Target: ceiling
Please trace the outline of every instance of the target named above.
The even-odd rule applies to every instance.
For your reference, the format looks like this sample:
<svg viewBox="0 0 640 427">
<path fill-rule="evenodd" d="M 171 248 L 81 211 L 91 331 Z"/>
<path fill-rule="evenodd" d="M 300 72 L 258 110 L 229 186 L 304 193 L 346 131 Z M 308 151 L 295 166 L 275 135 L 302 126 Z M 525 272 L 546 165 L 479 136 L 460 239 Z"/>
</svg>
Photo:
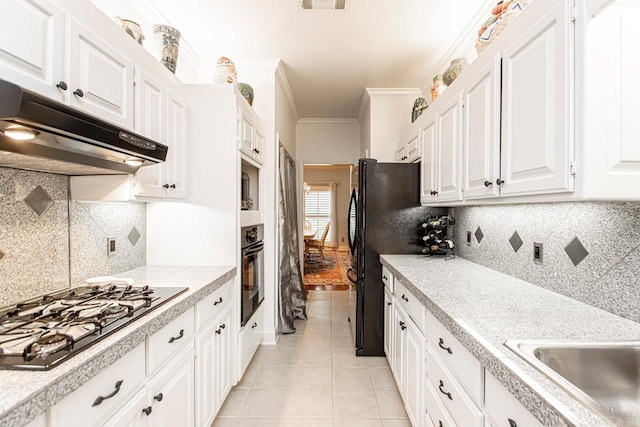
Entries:
<svg viewBox="0 0 640 427">
<path fill-rule="evenodd" d="M 346 10 L 302 10 L 296 0 L 150 0 L 173 26 L 180 30 L 184 38 L 202 60 L 212 61 L 224 55 L 234 60 L 281 59 L 295 100 L 300 118 L 356 118 L 364 88 L 393 88 L 422 87 L 432 76 L 426 75 L 442 60 L 443 56 L 487 0 L 434 1 L 430 0 L 347 0 Z M 242 69 L 237 72 L 242 81 Z"/>
</svg>

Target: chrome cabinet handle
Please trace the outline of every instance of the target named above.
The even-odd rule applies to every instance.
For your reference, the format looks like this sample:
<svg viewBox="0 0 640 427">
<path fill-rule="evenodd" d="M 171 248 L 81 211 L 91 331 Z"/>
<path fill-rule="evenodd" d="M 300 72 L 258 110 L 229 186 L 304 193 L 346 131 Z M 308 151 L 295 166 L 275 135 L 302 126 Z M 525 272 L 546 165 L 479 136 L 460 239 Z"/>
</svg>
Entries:
<svg viewBox="0 0 640 427">
<path fill-rule="evenodd" d="M 153 407 L 149 406 L 146 408 L 142 409 L 142 412 L 146 414 L 148 417 L 152 412 L 152 408 Z"/>
<path fill-rule="evenodd" d="M 453 400 L 451 393 L 449 392 L 444 391 L 443 388 L 444 384 L 442 380 L 440 380 L 439 383 L 439 391 L 443 394 L 447 396 L 450 400 Z"/>
<path fill-rule="evenodd" d="M 78 97 L 82 98 L 84 95 L 84 91 L 83 93 L 82 89 L 77 89 L 72 93 Z"/>
<path fill-rule="evenodd" d="M 485 187 L 489 187 L 492 186 L 493 183 L 491 181 L 485 180 L 484 185 Z"/>
<path fill-rule="evenodd" d="M 175 341 L 180 339 L 183 338 L 184 334 L 184 329 L 181 329 L 178 336 L 176 337 L 171 337 L 168 342 L 169 343 L 171 344 L 172 343 Z"/>
<path fill-rule="evenodd" d="M 157 394 L 157 395 L 153 397 L 153 399 L 159 401 L 157 402 L 161 402 L 163 399 L 163 393 L 161 393 Z"/>
<path fill-rule="evenodd" d="M 409 302 L 408 298 L 404 295 L 406 294 L 403 294 L 401 297 L 401 299 L 406 300 L 404 301 Z"/>
<path fill-rule="evenodd" d="M 61 81 L 55 86 L 58 88 L 64 91 L 66 91 L 68 88 L 67 82 Z"/>
<path fill-rule="evenodd" d="M 223 302 L 223 298 L 221 297 L 218 299 L 220 300 L 214 301 L 213 306 L 214 304 L 214 306 L 219 304 Z"/>
<path fill-rule="evenodd" d="M 111 398 L 115 396 L 120 390 L 123 380 L 120 380 L 115 383 L 115 389 L 109 394 L 105 396 L 98 396 L 93 403 L 92 406 L 93 407 L 100 405 L 103 401 Z"/>
<path fill-rule="evenodd" d="M 440 338 L 438 344 L 440 348 L 446 351 L 450 354 L 452 354 L 452 351 L 450 347 L 446 347 L 444 346 L 444 342 L 442 338 Z"/>
</svg>

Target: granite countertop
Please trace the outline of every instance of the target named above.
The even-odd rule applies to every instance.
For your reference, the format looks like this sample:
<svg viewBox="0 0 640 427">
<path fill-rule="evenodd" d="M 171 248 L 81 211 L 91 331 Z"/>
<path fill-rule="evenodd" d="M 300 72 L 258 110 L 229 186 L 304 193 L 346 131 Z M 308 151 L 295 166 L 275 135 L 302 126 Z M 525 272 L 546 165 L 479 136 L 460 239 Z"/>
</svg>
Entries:
<svg viewBox="0 0 640 427">
<path fill-rule="evenodd" d="M 147 314 L 49 371 L 18 371 L 4 370 L 0 371 L 0 427 L 20 426 L 30 421 L 92 378 L 103 369 L 110 365 L 141 343 L 147 338 L 211 293 L 223 285 L 236 275 L 236 268 L 231 266 L 145 266 L 116 276 L 133 278 L 139 286 L 147 284 L 152 287 L 189 287 L 188 291 Z"/>
<path fill-rule="evenodd" d="M 489 371 L 534 415 L 545 425 L 552 426 L 572 425 L 593 427 L 612 425 L 589 410 L 549 379 L 503 345 L 508 340 L 547 340 L 558 339 L 581 340 L 638 340 L 640 336 L 640 324 L 523 281 L 460 258 L 445 261 L 442 257 L 427 258 L 416 255 L 381 255 L 380 260 L 434 316 L 444 324 L 483 365 Z"/>
</svg>

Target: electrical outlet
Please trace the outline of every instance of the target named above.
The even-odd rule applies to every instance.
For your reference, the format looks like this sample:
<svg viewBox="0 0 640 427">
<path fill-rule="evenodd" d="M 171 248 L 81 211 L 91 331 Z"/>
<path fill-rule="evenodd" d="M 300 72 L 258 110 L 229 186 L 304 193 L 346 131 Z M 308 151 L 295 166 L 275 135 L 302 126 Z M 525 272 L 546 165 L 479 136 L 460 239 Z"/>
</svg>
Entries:
<svg viewBox="0 0 640 427">
<path fill-rule="evenodd" d="M 472 233 L 471 231 L 467 231 L 466 234 L 466 244 L 469 246 L 471 246 Z"/>
<path fill-rule="evenodd" d="M 542 264 L 543 262 L 543 243 L 541 242 L 534 242 L 533 245 L 533 259 L 534 263 L 538 264 Z"/>
<path fill-rule="evenodd" d="M 116 251 L 116 241 L 115 237 L 108 237 L 107 240 L 107 254 L 108 256 L 112 256 L 115 255 Z"/>
</svg>

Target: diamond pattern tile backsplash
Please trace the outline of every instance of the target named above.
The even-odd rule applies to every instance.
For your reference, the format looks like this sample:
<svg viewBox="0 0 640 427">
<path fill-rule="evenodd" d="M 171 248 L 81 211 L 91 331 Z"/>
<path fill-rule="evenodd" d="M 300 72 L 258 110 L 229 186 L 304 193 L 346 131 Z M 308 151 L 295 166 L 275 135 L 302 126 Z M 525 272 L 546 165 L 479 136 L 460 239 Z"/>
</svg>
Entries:
<svg viewBox="0 0 640 427">
<path fill-rule="evenodd" d="M 69 201 L 68 177 L 46 173 L 0 168 L 0 285 L 0 306 L 53 290 L 80 284 L 88 277 L 114 274 L 146 264 L 146 209 L 143 203 L 84 203 Z M 120 243 L 116 255 L 108 258 L 106 252 L 107 236 L 115 236 Z M 128 243 L 134 228 L 138 234 L 136 245 Z"/>
<path fill-rule="evenodd" d="M 453 213 L 457 221 L 454 227 L 456 255 L 476 263 L 562 294 L 640 323 L 640 202 L 573 202 L 569 203 L 545 203 L 510 205 L 457 207 Z M 545 250 L 543 264 L 533 263 L 533 242 L 543 242 Z M 470 245 L 466 245 L 466 232 L 481 229 L 483 234 L 482 244 L 474 242 Z"/>
</svg>

